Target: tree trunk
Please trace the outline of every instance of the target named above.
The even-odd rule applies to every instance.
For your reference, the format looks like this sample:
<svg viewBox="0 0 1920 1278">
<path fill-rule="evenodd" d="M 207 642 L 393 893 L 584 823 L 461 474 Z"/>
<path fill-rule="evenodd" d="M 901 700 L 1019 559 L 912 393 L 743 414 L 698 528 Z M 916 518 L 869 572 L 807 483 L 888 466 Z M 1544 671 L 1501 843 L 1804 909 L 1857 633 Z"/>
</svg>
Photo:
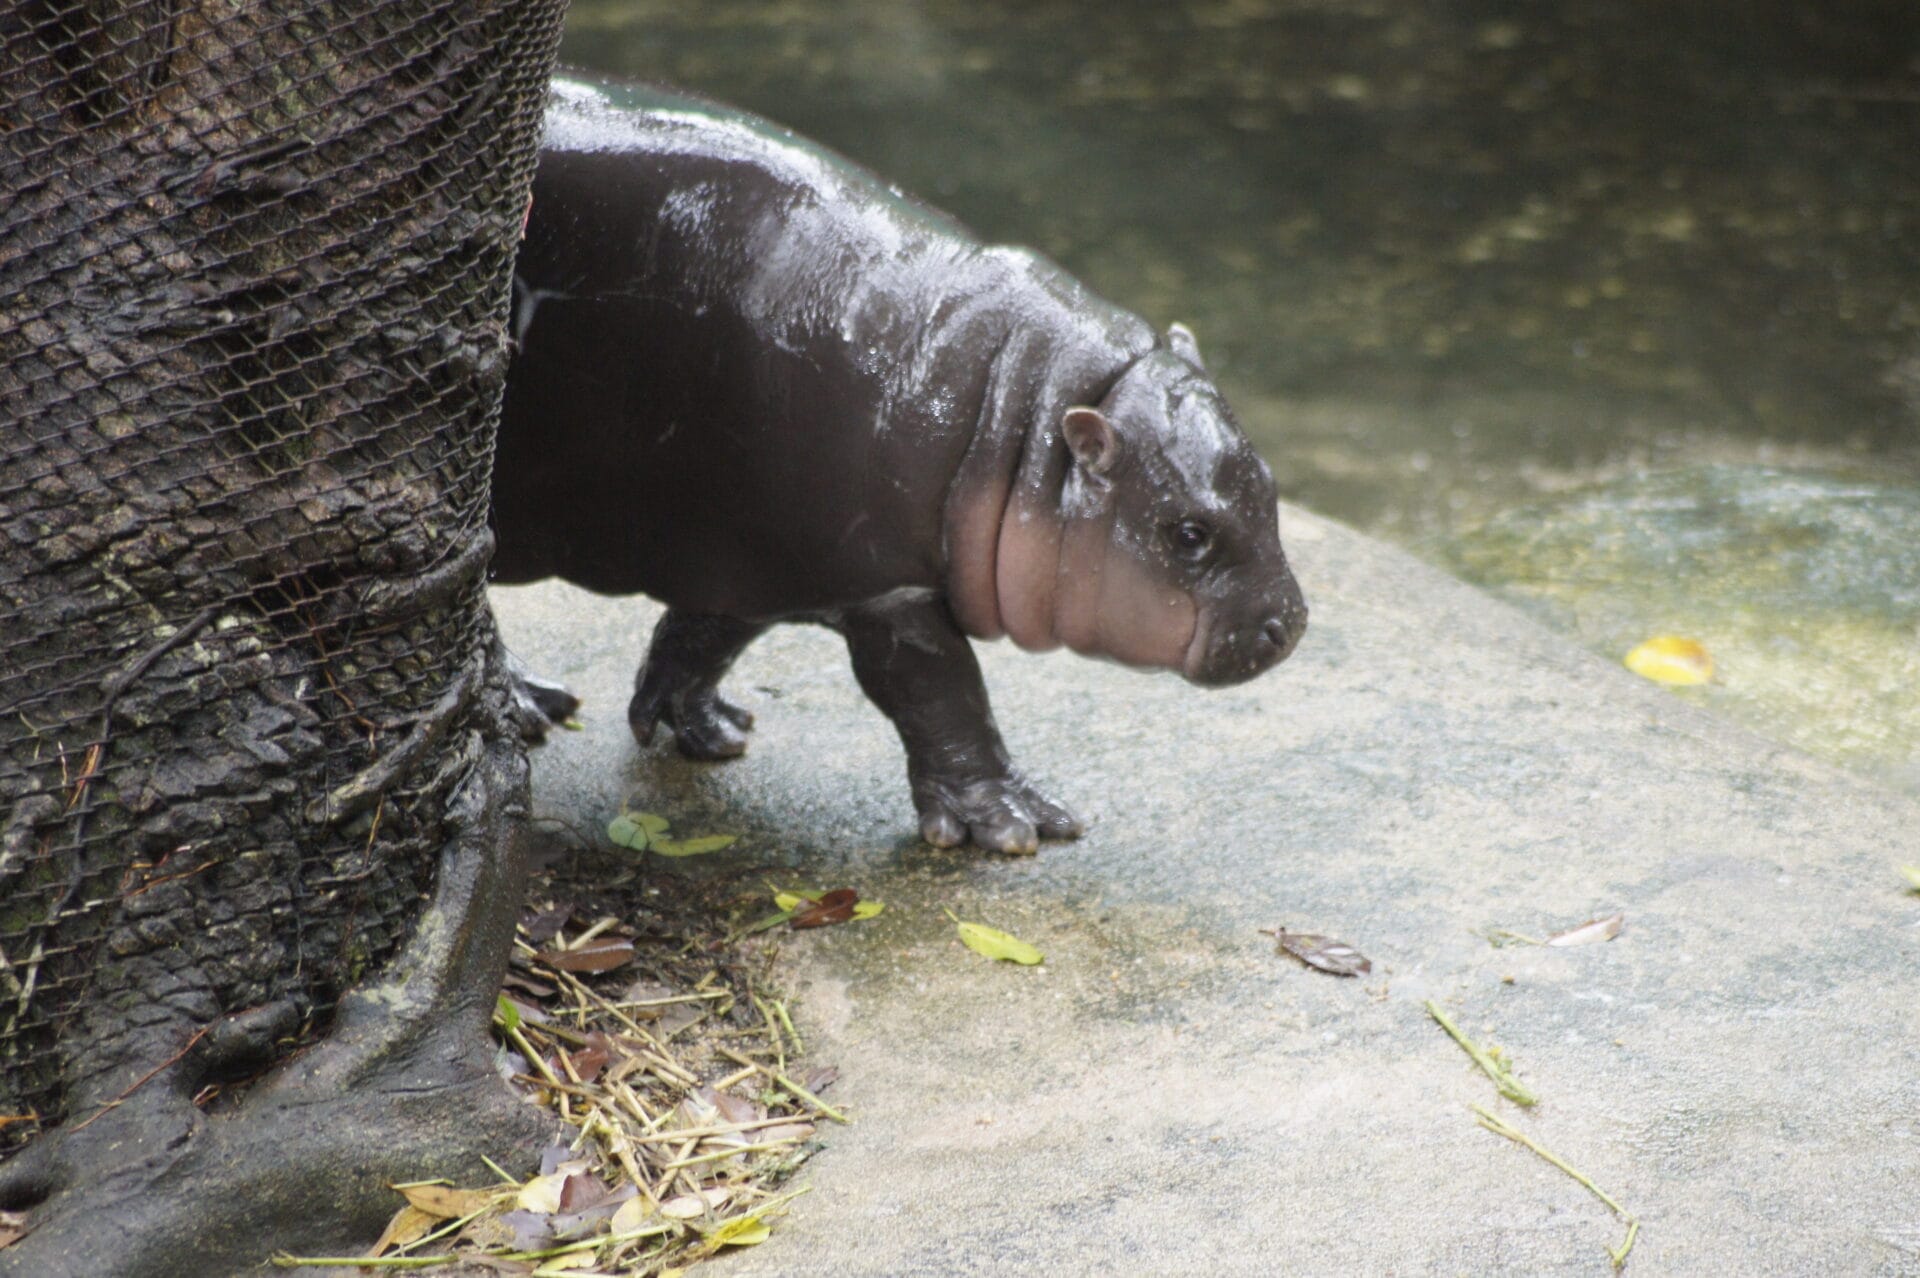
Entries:
<svg viewBox="0 0 1920 1278">
<path fill-rule="evenodd" d="M 303 1239 L 330 1241 L 377 1210 L 381 1178 L 457 1170 L 494 1140 L 526 1134 L 526 1116 L 489 1072 L 485 1027 L 518 906 L 525 767 L 484 595 L 488 471 L 505 363 L 510 264 L 525 210 L 561 0 L 23 0 L 0 13 L 0 1160 L 0 1209 L 28 1211 L 29 1234 L 0 1252 L 0 1273 L 233 1273 Z"/>
</svg>

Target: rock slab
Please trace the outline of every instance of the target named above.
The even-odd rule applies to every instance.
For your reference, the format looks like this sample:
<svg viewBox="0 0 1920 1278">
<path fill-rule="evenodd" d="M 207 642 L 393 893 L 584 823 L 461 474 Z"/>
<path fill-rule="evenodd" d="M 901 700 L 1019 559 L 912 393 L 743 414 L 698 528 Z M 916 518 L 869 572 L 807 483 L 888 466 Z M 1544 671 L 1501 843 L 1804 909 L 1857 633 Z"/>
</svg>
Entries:
<svg viewBox="0 0 1920 1278">
<path fill-rule="evenodd" d="M 888 906 L 877 920 L 792 936 L 787 971 L 811 1059 L 843 1070 L 831 1098 L 857 1115 L 809 1165 L 811 1186 L 767 1243 L 723 1262 L 732 1274 L 1605 1274 L 1625 1226 L 1572 1178 L 1474 1123 L 1469 1104 L 1486 1106 L 1588 1175 L 1642 1222 L 1629 1267 L 1644 1273 L 1920 1274 L 1920 895 L 1905 891 L 1894 863 L 1920 861 L 1920 805 L 1716 719 L 1553 636 L 1517 612 L 1385 545 L 1289 506 L 1281 522 L 1314 611 L 1310 633 L 1292 661 L 1255 683 L 1217 693 L 1068 657 L 982 647 L 988 682 L 1015 758 L 1094 820 L 1086 837 L 1019 860 L 919 844 L 897 741 L 857 690 L 837 636 L 787 626 L 750 649 L 727 686 L 760 717 L 749 755 L 716 768 L 631 744 L 623 708 L 656 608 L 548 584 L 493 592 L 505 635 L 522 658 L 587 697 L 586 731 L 560 734 L 535 757 L 538 810 L 591 833 L 627 802 L 671 817 L 679 834 L 741 833 L 732 863 L 765 865 L 784 886 L 853 887 Z M 1540 1103 L 1526 1110 L 1504 1100 L 1423 1010 L 1431 998 L 1471 1035 L 1500 1044 Z M 1371 975 L 1340 980 L 1279 955 L 1261 929 L 1284 927 L 1341 937 L 1373 959 Z M 1007 930 L 1045 951 L 1040 968 L 988 962 L 960 945 L 942 909 Z M 1489 943 L 1489 928 L 1543 937 L 1615 910 L 1627 917 L 1618 940 L 1575 949 Z"/>
</svg>

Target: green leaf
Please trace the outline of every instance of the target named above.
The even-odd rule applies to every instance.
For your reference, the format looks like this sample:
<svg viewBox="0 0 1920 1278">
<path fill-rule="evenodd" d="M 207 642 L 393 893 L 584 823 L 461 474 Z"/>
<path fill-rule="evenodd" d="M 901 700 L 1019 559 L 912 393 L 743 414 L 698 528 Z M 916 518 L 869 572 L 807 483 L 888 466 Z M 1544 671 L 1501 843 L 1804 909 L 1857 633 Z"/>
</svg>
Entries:
<svg viewBox="0 0 1920 1278">
<path fill-rule="evenodd" d="M 861 900 L 854 905 L 852 918 L 857 921 L 869 919 L 878 915 L 885 909 L 884 904 L 876 901 L 866 900 Z"/>
<path fill-rule="evenodd" d="M 661 841 L 658 836 L 663 835 L 670 827 L 668 820 L 655 814 L 629 810 L 621 813 L 608 823 L 607 832 L 610 840 L 617 845 L 640 851 L 658 848 Z"/>
<path fill-rule="evenodd" d="M 803 902 L 818 902 L 822 893 L 801 891 L 797 892 L 777 891 L 773 896 L 777 908 L 783 911 L 792 912 L 799 908 Z"/>
<path fill-rule="evenodd" d="M 770 1235 L 770 1229 L 758 1215 L 747 1215 L 733 1218 L 722 1223 L 706 1235 L 707 1241 L 712 1247 L 729 1246 L 753 1246 L 765 1241 Z"/>
<path fill-rule="evenodd" d="M 1920 892 L 1920 865 L 1900 864 L 1898 868 L 1908 881 L 1912 891 Z"/>
<path fill-rule="evenodd" d="M 518 1030 L 521 1024 L 521 1017 L 518 1007 L 505 995 L 497 996 L 495 1019 L 507 1033 L 511 1033 Z"/>
<path fill-rule="evenodd" d="M 676 840 L 654 837 L 650 844 L 650 850 L 664 856 L 680 857 L 704 854 L 722 850 L 734 844 L 739 836 L 732 835 L 712 835 L 683 840 Z"/>
<path fill-rule="evenodd" d="M 1034 947 L 1002 931 L 982 924 L 961 921 L 948 910 L 948 917 L 955 922 L 960 939 L 972 950 L 990 959 L 1012 962 L 1023 965 L 1037 965 L 1043 961 L 1043 955 Z"/>
</svg>

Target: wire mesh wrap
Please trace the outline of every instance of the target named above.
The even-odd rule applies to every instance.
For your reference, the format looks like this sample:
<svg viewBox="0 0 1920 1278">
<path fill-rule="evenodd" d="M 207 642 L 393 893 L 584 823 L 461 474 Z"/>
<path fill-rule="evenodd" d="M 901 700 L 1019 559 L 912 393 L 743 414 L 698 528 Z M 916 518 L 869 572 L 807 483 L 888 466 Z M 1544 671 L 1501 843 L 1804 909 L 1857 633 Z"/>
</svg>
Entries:
<svg viewBox="0 0 1920 1278">
<path fill-rule="evenodd" d="M 23 0 L 0 11 L 0 1120 L 0 1158 L 45 1126 L 93 1112 L 191 1048 L 226 1014 L 266 1011 L 282 1053 L 319 1029 L 339 992 L 403 943 L 431 885 L 446 804 L 487 733 L 503 731 L 484 592 L 488 474 L 505 361 L 510 263 L 524 214 L 562 0 Z"/>
</svg>

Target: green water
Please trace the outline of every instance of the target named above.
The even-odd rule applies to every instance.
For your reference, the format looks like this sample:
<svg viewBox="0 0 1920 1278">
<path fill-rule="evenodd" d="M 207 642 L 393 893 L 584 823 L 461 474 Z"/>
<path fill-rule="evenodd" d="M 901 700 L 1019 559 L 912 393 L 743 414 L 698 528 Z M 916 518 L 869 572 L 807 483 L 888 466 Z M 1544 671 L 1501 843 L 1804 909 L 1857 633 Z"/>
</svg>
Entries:
<svg viewBox="0 0 1920 1278">
<path fill-rule="evenodd" d="M 739 3 L 575 0 L 563 57 L 580 66 L 674 81 L 767 114 L 839 149 L 958 215 L 987 238 L 1032 244 L 1154 322 L 1187 321 L 1288 497 L 1407 545 L 1527 604 L 1603 652 L 1673 616 L 1675 581 L 1698 607 L 1674 621 L 1716 636 L 1723 676 L 1698 696 L 1782 737 L 1898 781 L 1916 774 L 1913 594 L 1920 544 L 1910 512 L 1920 481 L 1920 4 L 1693 3 L 1417 3 L 1392 0 L 1219 0 L 1191 4 L 1033 0 L 745 0 Z M 1735 488 L 1775 533 L 1823 541 L 1822 571 L 1759 579 L 1734 559 L 1779 559 L 1726 504 Z M 1577 554 L 1610 516 L 1632 555 Z M 1812 666 L 1778 646 L 1830 653 L 1816 695 L 1795 681 Z M 1679 519 L 1644 520 L 1648 474 Z M 1677 533 L 1689 518 L 1725 543 L 1710 553 Z M 1705 555 L 1692 573 L 1653 572 L 1683 555 Z M 1875 581 L 1891 582 L 1887 609 L 1865 607 Z"/>
</svg>

